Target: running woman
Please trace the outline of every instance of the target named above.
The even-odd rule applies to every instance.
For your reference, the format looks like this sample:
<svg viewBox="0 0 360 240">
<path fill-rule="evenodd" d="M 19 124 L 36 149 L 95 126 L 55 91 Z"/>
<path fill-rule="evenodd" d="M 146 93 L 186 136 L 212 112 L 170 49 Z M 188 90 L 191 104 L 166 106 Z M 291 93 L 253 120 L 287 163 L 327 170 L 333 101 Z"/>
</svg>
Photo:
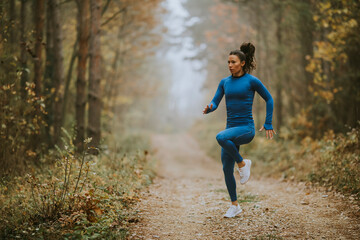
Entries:
<svg viewBox="0 0 360 240">
<path fill-rule="evenodd" d="M 251 160 L 247 159 L 243 159 L 239 153 L 240 145 L 246 144 L 251 142 L 255 135 L 255 128 L 252 113 L 252 107 L 255 91 L 266 101 L 266 115 L 265 124 L 258 130 L 262 132 L 265 128 L 267 138 L 271 140 L 276 133 L 273 129 L 272 123 L 273 105 L 273 99 L 269 92 L 259 79 L 249 73 L 255 68 L 254 52 L 255 54 L 255 46 L 251 43 L 243 43 L 239 50 L 234 50 L 230 52 L 228 59 L 228 65 L 231 75 L 221 80 L 214 97 L 210 103 L 203 109 L 203 114 L 207 114 L 216 110 L 225 93 L 227 116 L 227 122 L 226 129 L 217 134 L 216 138 L 221 148 L 221 158 L 226 185 L 231 199 L 231 205 L 224 216 L 228 218 L 234 217 L 243 211 L 237 202 L 236 183 L 234 176 L 234 166 L 236 161 L 238 168 L 240 175 L 240 183 L 244 184 L 248 181 L 250 176 Z"/>
</svg>

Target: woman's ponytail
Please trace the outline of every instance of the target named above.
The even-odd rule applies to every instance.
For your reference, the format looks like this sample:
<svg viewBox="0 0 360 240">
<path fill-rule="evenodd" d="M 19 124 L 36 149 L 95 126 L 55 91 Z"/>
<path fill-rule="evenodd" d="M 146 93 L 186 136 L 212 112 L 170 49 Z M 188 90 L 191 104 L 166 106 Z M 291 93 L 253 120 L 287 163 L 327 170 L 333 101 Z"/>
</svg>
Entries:
<svg viewBox="0 0 360 240">
<path fill-rule="evenodd" d="M 240 47 L 240 51 L 242 51 L 245 55 L 245 60 L 244 71 L 248 73 L 249 73 L 256 68 L 256 64 L 254 55 L 255 53 L 255 47 L 252 43 L 248 42 L 244 42 Z"/>
<path fill-rule="evenodd" d="M 254 55 L 255 53 L 255 47 L 252 43 L 248 42 L 244 42 L 240 47 L 240 50 L 235 50 L 231 51 L 229 55 L 235 55 L 239 57 L 240 61 L 245 61 L 245 64 L 243 68 L 244 72 L 249 73 L 256 68 L 256 64 Z"/>
</svg>

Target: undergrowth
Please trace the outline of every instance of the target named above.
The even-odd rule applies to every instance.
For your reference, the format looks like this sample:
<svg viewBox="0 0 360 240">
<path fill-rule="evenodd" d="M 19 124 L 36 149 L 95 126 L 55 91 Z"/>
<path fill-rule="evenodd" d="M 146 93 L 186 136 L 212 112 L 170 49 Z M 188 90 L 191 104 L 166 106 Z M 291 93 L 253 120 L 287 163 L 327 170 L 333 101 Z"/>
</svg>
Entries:
<svg viewBox="0 0 360 240">
<path fill-rule="evenodd" d="M 153 175 L 150 157 L 146 148 L 148 144 L 146 138 L 135 135 L 125 136 L 117 140 L 118 144 L 101 151 L 99 155 L 95 156 L 88 154 L 89 147 L 80 155 L 75 153 L 75 149 L 70 137 L 65 131 L 67 138 L 63 140 L 64 149 L 58 149 L 42 159 L 44 167 L 41 171 L 36 167 L 28 170 L 26 175 L 13 178 L 11 181 L 3 179 L 0 186 L 0 239 L 125 239 L 127 235 L 127 226 L 133 219 L 129 206 L 138 200 L 137 194 L 140 189 L 151 182 Z M 89 143 L 92 139 L 87 139 L 85 144 Z"/>
<path fill-rule="evenodd" d="M 272 141 L 265 138 L 265 133 L 257 131 L 256 136 L 252 142 L 239 148 L 241 155 L 245 158 L 249 158 L 253 160 L 253 165 L 252 174 L 261 177 L 273 177 L 287 180 L 306 181 L 318 185 L 325 186 L 329 191 L 334 190 L 353 197 L 360 203 L 360 132 L 360 123 L 357 128 L 349 129 L 346 135 L 340 133 L 335 135 L 333 131 L 328 131 L 322 138 L 317 140 L 310 137 L 306 137 L 301 139 L 286 137 L 292 134 L 288 129 L 282 129 L 282 133 L 276 136 Z M 217 133 L 223 129 L 223 123 L 195 124 L 191 131 L 210 157 L 220 162 L 220 153 L 221 149 L 218 145 L 215 138 Z"/>
</svg>

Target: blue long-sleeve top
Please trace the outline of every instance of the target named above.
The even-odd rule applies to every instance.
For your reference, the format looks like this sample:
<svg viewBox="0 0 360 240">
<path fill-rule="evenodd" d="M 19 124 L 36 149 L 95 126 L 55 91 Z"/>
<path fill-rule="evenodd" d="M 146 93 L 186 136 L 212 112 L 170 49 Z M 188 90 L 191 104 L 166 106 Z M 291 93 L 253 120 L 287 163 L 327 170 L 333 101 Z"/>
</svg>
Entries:
<svg viewBox="0 0 360 240">
<path fill-rule="evenodd" d="M 255 91 L 259 93 L 262 98 L 266 101 L 266 117 L 264 127 L 267 130 L 273 129 L 272 123 L 273 105 L 273 101 L 272 97 L 269 92 L 259 79 L 250 74 L 246 73 L 240 77 L 236 77 L 230 76 L 221 80 L 218 87 L 214 97 L 210 103 L 209 108 L 213 103 L 213 108 L 209 112 L 216 110 L 225 93 L 226 106 L 227 112 L 227 128 L 229 128 L 250 123 L 254 124 L 252 113 L 252 107 Z"/>
</svg>

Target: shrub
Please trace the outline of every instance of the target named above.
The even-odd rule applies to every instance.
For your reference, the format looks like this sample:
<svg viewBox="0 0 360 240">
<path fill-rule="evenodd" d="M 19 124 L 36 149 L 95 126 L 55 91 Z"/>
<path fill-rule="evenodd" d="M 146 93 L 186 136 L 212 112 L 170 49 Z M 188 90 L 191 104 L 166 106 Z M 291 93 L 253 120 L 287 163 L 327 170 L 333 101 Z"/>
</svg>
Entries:
<svg viewBox="0 0 360 240">
<path fill-rule="evenodd" d="M 41 150 L 41 145 L 35 148 L 33 144 L 41 133 L 41 128 L 47 124 L 43 118 L 46 113 L 45 110 L 44 99 L 35 96 L 35 84 L 26 82 L 26 86 L 22 87 L 20 83 L 21 79 L 22 71 L 16 69 L 16 61 L 13 59 L 0 59 L 2 63 L 0 66 L 0 107 L 1 111 L 0 124 L 0 144 L 1 148 L 0 153 L 0 161 L 1 167 L 0 176 L 4 176 L 10 173 L 23 171 L 25 166 L 35 160 L 38 156 L 39 150 Z"/>
<path fill-rule="evenodd" d="M 11 182 L 2 182 L 0 189 L 0 214 L 5 217 L 0 219 L 0 238 L 41 239 L 80 239 L 84 238 L 99 239 L 124 239 L 127 233 L 126 228 L 128 221 L 131 216 L 128 209 L 130 205 L 138 200 L 137 193 L 142 186 L 151 182 L 153 175 L 150 166 L 149 155 L 147 151 L 133 150 L 139 145 L 133 145 L 133 149 L 127 153 L 122 151 L 116 152 L 109 151 L 105 154 L 101 152 L 97 157 L 87 154 L 88 149 L 80 155 L 75 153 L 75 148 L 69 135 L 65 132 L 67 138 L 64 142 L 64 149 L 59 148 L 57 153 L 53 152 L 46 158 L 50 159 L 57 155 L 56 165 L 49 165 L 47 172 L 30 172 L 24 177 L 17 177 Z M 130 141 L 141 138 L 129 136 L 121 139 L 120 143 Z M 91 140 L 87 139 L 86 144 Z"/>
<path fill-rule="evenodd" d="M 316 169 L 310 173 L 310 177 L 311 181 L 316 182 L 335 190 L 345 193 L 354 194 L 360 201 L 360 174 L 359 176 L 360 168 L 360 128 L 359 127 L 351 129 L 346 135 L 340 134 L 336 135 L 330 132 L 321 140 L 321 152 L 320 159 L 317 163 Z"/>
</svg>

